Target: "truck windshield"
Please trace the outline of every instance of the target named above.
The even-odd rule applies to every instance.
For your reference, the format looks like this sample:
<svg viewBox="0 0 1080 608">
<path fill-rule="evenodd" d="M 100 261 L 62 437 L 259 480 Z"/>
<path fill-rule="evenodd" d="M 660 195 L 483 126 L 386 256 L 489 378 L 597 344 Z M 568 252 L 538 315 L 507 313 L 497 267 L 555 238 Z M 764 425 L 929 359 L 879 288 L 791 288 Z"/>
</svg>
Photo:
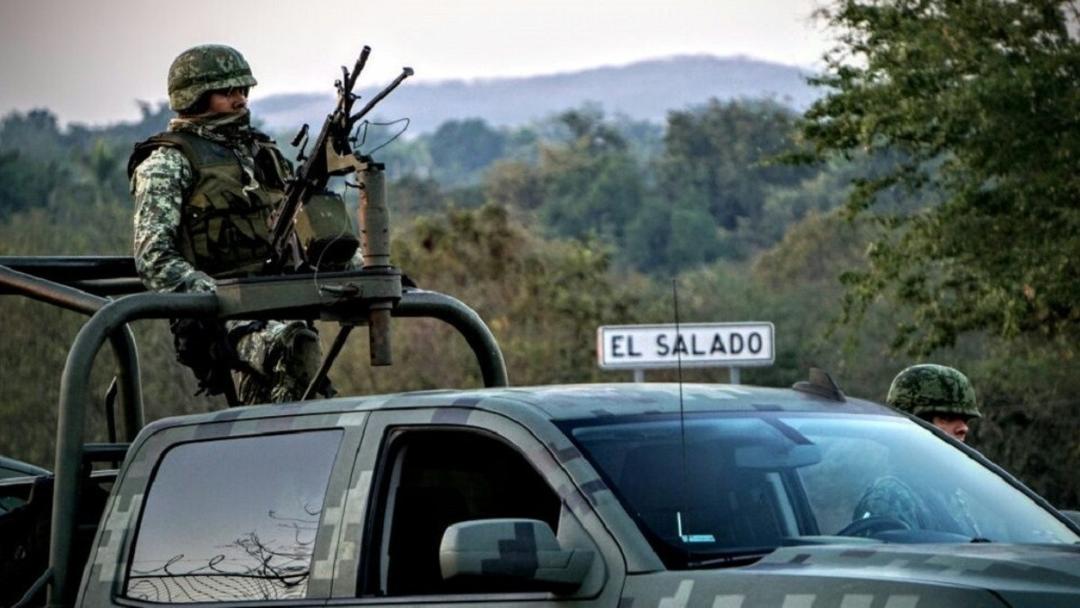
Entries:
<svg viewBox="0 0 1080 608">
<path fill-rule="evenodd" d="M 667 415 L 604 418 L 569 422 L 563 427 L 599 472 L 670 568 L 711 563 L 737 563 L 785 545 L 860 542 L 939 542 L 1072 543 L 1080 540 L 1067 526 L 1007 481 L 955 447 L 908 420 L 896 416 L 767 412 L 687 415 L 684 422 Z"/>
</svg>

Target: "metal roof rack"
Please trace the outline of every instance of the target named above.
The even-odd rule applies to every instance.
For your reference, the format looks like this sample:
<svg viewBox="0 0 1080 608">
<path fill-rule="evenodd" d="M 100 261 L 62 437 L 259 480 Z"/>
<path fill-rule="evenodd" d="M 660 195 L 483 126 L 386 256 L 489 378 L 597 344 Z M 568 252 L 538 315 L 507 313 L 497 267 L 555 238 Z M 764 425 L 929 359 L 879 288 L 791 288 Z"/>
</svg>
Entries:
<svg viewBox="0 0 1080 608">
<path fill-rule="evenodd" d="M 86 419 L 90 404 L 90 370 L 99 351 L 108 341 L 120 365 L 116 380 L 126 442 L 131 442 L 144 424 L 143 400 L 136 342 L 128 323 L 136 320 L 182 318 L 231 319 L 319 319 L 340 322 L 342 329 L 322 365 L 325 374 L 354 325 L 369 325 L 372 364 L 382 365 L 391 363 L 390 317 L 418 317 L 438 319 L 452 326 L 465 338 L 477 359 L 485 386 L 508 386 L 504 357 L 490 329 L 472 309 L 454 297 L 403 285 L 401 271 L 390 266 L 331 273 L 288 275 L 219 281 L 217 294 L 146 293 L 129 256 L 48 257 L 0 257 L 0 294 L 23 296 L 90 316 L 71 345 L 61 378 L 49 564 L 46 576 L 52 576 L 49 605 L 71 605 L 80 575 L 73 568 L 71 547 L 78 508 L 78 485 L 84 459 L 101 450 L 86 443 Z M 122 449 L 110 443 L 107 457 L 114 460 Z M 109 415 L 110 438 L 115 437 L 115 420 Z"/>
</svg>

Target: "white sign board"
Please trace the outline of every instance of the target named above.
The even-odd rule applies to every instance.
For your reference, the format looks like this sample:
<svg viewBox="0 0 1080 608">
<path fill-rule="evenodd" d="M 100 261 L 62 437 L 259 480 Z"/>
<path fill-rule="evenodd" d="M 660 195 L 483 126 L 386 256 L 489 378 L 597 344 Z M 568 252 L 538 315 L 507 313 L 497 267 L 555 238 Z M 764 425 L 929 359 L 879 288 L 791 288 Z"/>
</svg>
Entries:
<svg viewBox="0 0 1080 608">
<path fill-rule="evenodd" d="M 598 358 L 602 369 L 645 369 L 676 368 L 680 363 L 684 367 L 734 367 L 771 365 L 774 361 L 774 325 L 769 322 L 747 322 L 740 323 L 680 324 L 678 333 L 674 324 L 664 325 L 601 326 L 598 330 Z"/>
</svg>

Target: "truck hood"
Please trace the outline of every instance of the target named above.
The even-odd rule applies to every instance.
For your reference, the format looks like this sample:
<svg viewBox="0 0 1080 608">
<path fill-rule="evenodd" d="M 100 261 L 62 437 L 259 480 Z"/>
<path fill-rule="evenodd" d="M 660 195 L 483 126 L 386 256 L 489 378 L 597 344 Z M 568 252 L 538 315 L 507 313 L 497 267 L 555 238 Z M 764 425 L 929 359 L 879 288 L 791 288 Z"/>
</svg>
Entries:
<svg viewBox="0 0 1080 608">
<path fill-rule="evenodd" d="M 1002 593 L 1014 591 L 1058 591 L 1071 593 L 1080 606 L 1080 545 L 1013 545 L 982 543 L 973 543 L 968 545 L 946 544 L 888 544 L 854 547 L 828 546 L 809 546 L 782 548 L 755 564 L 752 569 L 780 570 L 883 579 L 914 580 L 980 588 Z"/>
<path fill-rule="evenodd" d="M 858 606 L 922 608 L 947 607 L 1075 608 L 1080 605 L 1080 545 L 1010 545 L 977 543 L 969 545 L 943 544 L 838 546 L 834 545 L 789 547 L 781 548 L 751 566 L 743 567 L 674 571 L 628 578 L 627 597 L 646 599 L 645 605 L 656 605 L 650 601 L 673 600 L 675 605 L 753 608 L 759 606 Z"/>
</svg>

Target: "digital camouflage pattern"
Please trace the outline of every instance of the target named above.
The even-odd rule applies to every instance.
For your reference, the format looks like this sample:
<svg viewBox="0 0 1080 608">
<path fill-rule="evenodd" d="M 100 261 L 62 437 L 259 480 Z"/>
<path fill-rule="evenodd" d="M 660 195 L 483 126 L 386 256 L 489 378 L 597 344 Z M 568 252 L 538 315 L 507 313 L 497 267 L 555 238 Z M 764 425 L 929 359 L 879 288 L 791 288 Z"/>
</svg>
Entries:
<svg viewBox="0 0 1080 608">
<path fill-rule="evenodd" d="M 892 518 L 904 523 L 911 529 L 927 529 L 930 525 L 929 510 L 922 498 L 903 481 L 893 476 L 877 479 L 864 493 L 856 505 L 852 517 L 852 521 L 867 520 L 874 518 Z"/>
<path fill-rule="evenodd" d="M 578 590 L 542 597 L 502 592 L 495 596 L 425 596 L 422 603 L 460 606 L 674 608 L 986 608 L 1003 606 L 1049 608 L 1075 606 L 1080 593 L 1080 547 L 1069 545 L 1013 545 L 982 543 L 938 545 L 870 544 L 782 546 L 754 564 L 735 568 L 708 567 L 676 571 L 666 570 L 611 491 L 552 419 L 610 416 L 618 398 L 633 411 L 673 412 L 677 385 L 595 386 L 438 391 L 308 402 L 274 408 L 245 408 L 158 421 L 147 427 L 135 442 L 105 514 L 78 606 L 117 605 L 122 594 L 144 494 L 148 491 L 156 464 L 173 446 L 185 442 L 334 428 L 344 430 L 339 459 L 331 473 L 305 595 L 307 600 L 330 599 L 347 605 L 356 596 L 359 561 L 371 505 L 377 467 L 387 434 L 411 427 L 456 429 L 469 428 L 494 436 L 515 447 L 557 493 L 564 507 L 556 532 L 560 547 L 596 550 L 595 567 Z M 854 398 L 839 404 L 772 388 L 684 386 L 700 408 L 710 393 L 721 411 L 753 411 L 768 405 L 771 411 L 873 412 L 888 416 L 891 411 Z M 507 550 L 520 541 L 518 529 L 506 531 Z M 606 395 L 612 407 L 597 407 L 595 396 Z"/>
<path fill-rule="evenodd" d="M 905 369 L 895 377 L 890 387 L 886 401 L 888 405 L 907 412 L 913 415 L 925 418 L 934 414 L 949 414 L 976 418 L 981 417 L 973 387 L 965 375 L 953 368 L 934 364 L 920 364 Z"/>
<path fill-rule="evenodd" d="M 134 250 L 136 268 L 145 285 L 154 291 L 214 292 L 213 281 L 205 271 L 194 266 L 195 260 L 184 255 L 183 237 L 191 228 L 185 229 L 185 206 L 197 181 L 192 163 L 181 150 L 170 146 L 157 146 L 139 163 L 146 151 L 143 144 L 138 144 L 131 160 L 131 190 L 135 201 Z M 234 196 L 246 199 L 249 192 L 258 193 L 265 189 L 260 183 L 256 169 L 255 154 L 266 138 L 249 127 L 250 114 L 245 110 L 235 114 L 189 118 L 176 118 L 169 122 L 168 132 L 185 132 L 228 148 L 230 158 L 235 158 L 246 183 Z"/>
<path fill-rule="evenodd" d="M 95 552 L 82 579 L 82 594 L 84 598 L 113 596 L 114 583 L 124 579 L 131 548 L 132 532 L 140 514 L 147 488 L 157 463 L 169 447 L 180 443 L 246 436 L 267 432 L 280 433 L 331 428 L 345 428 L 341 449 L 351 453 L 358 448 L 366 414 L 352 412 L 303 415 L 307 410 L 300 403 L 275 408 L 273 417 L 263 418 L 251 415 L 262 408 L 225 410 L 212 415 L 210 423 L 197 426 L 150 424 L 132 446 L 132 453 L 138 455 L 124 463 L 123 481 L 110 496 L 95 541 Z M 323 504 L 323 527 L 318 531 L 317 544 L 324 546 L 337 541 L 335 517 L 341 514 L 344 493 L 334 490 L 346 484 L 350 472 L 347 467 L 335 467 L 332 472 L 328 491 Z M 320 557 L 316 555 L 314 564 L 306 581 L 308 591 L 318 596 L 327 594 L 330 587 L 329 569 L 320 565 Z M 89 601 L 89 605 L 105 605 L 109 603 Z"/>
<path fill-rule="evenodd" d="M 249 87 L 257 84 L 248 63 L 238 51 L 228 46 L 211 44 L 193 47 L 181 53 L 171 64 L 168 75 L 168 88 L 170 108 L 175 111 L 182 112 L 194 105 L 205 92 L 233 87 Z"/>
<path fill-rule="evenodd" d="M 234 277 L 261 271 L 272 252 L 270 232 L 271 215 L 285 195 L 283 189 L 290 174 L 289 167 L 269 138 L 248 127 L 247 115 L 246 111 L 221 117 L 173 120 L 169 130 L 137 144 L 128 165 L 134 168 L 153 151 L 163 147 L 178 149 L 189 164 L 193 178 L 185 188 L 177 243 L 185 259 L 214 278 Z M 228 138 L 222 137 L 222 132 L 233 134 Z"/>
<path fill-rule="evenodd" d="M 195 179 L 191 163 L 179 149 L 159 146 L 132 169 L 131 189 L 135 202 L 134 231 L 134 256 L 136 268 L 145 286 L 150 290 L 180 292 L 215 292 L 215 280 L 186 258 L 181 248 L 183 211 Z M 231 321 L 226 324 L 227 331 L 239 334 L 235 346 L 241 368 L 234 373 L 238 396 L 242 404 L 276 403 L 298 400 L 319 367 L 321 357 L 317 335 L 302 322 L 286 323 L 272 321 L 252 332 L 246 321 Z M 251 188 L 260 188 L 256 177 L 253 142 L 248 125 L 247 111 L 232 115 L 201 118 L 173 119 L 168 130 L 189 132 L 222 144 L 230 144 Z"/>
<path fill-rule="evenodd" d="M 247 404 L 297 402 L 319 369 L 321 361 L 321 353 L 317 333 L 300 320 L 287 323 L 279 321 L 268 321 L 263 329 L 247 333 L 237 341 L 237 353 L 241 361 L 251 367 L 247 370 L 234 372 L 240 402 Z M 243 331 L 244 322 L 230 321 L 226 327 Z"/>
<path fill-rule="evenodd" d="M 134 231 L 134 258 L 137 271 L 146 287 L 154 291 L 195 292 L 215 292 L 215 283 L 207 274 L 197 269 L 181 255 L 178 245 L 183 194 L 192 183 L 193 178 L 190 164 L 179 150 L 171 148 L 158 148 L 136 168 L 130 185 L 135 202 Z"/>
</svg>

